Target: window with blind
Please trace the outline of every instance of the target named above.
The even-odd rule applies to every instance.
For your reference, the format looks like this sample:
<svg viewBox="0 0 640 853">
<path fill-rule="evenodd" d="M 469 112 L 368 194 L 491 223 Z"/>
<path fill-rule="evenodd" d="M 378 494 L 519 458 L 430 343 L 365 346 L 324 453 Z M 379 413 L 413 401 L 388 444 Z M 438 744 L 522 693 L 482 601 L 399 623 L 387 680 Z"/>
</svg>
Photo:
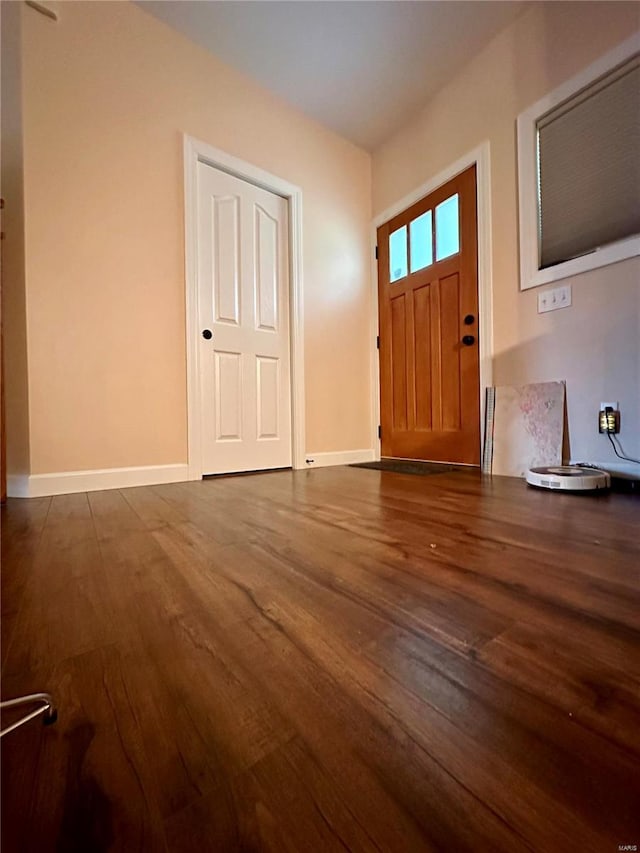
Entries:
<svg viewBox="0 0 640 853">
<path fill-rule="evenodd" d="M 522 289 L 538 285 L 640 254 L 640 54 L 630 42 L 595 64 L 594 68 L 570 82 L 522 114 L 518 120 Z"/>
</svg>

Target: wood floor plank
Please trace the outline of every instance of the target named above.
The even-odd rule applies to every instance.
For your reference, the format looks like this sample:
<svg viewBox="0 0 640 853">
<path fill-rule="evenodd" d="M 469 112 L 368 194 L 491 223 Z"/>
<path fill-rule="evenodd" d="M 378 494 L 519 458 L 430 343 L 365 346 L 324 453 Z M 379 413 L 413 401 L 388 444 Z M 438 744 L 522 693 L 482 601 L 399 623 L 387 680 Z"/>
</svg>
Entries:
<svg viewBox="0 0 640 853">
<path fill-rule="evenodd" d="M 201 482 L 202 494 L 196 493 L 187 484 L 174 484 L 167 486 L 156 486 L 153 492 L 164 499 L 174 511 L 187 518 L 221 545 L 236 543 L 250 538 L 251 532 L 247 519 L 241 514 L 234 515 L 229 505 L 229 497 L 220 492 L 218 485 L 220 481 L 205 481 Z"/>
<path fill-rule="evenodd" d="M 362 702 L 359 687 L 350 683 L 358 677 L 354 670 L 338 676 L 346 663 L 343 649 L 333 650 L 334 666 L 327 670 L 300 644 L 300 637 L 289 627 L 285 638 L 281 627 L 257 618 L 250 627 L 259 635 L 267 653 L 278 637 L 280 644 L 279 662 L 270 664 L 266 659 L 260 671 L 264 674 L 264 689 L 292 713 L 301 725 L 310 753 L 329 776 L 342 797 L 349 803 L 354 815 L 369 831 L 383 850 L 462 849 L 528 849 L 522 838 L 453 777 L 449 770 L 436 761 L 403 722 L 396 719 L 377 703 Z M 465 823 L 460 823 L 458 816 L 461 811 L 466 815 Z M 353 798 L 350 793 L 357 790 L 363 797 Z M 386 692 L 394 689 L 389 683 Z M 261 655 L 258 648 L 252 654 Z"/>
<path fill-rule="evenodd" d="M 2 566 L 1 579 L 1 635 L 2 661 L 4 662 L 9 649 L 19 608 L 22 603 L 22 593 L 31 573 L 32 565 L 51 504 L 51 497 L 26 501 L 10 499 L 0 509 L 1 550 L 0 562 Z"/>
<path fill-rule="evenodd" d="M 640 762 L 640 730 L 636 727 L 640 714 L 640 681 L 629 672 L 625 672 L 623 662 L 612 668 L 606 661 L 594 659 L 592 650 L 581 643 L 572 642 L 571 635 L 558 639 L 539 629 L 526 626 L 516 626 L 489 643 L 478 652 L 478 658 L 507 682 L 516 685 L 543 698 L 583 724 L 635 753 Z"/>
<path fill-rule="evenodd" d="M 163 549 L 164 527 L 147 529 L 143 517 L 122 496 L 104 493 L 90 498 L 104 566 L 111 580 L 110 598 L 116 601 L 121 583 L 127 583 L 127 595 L 120 594 L 121 614 L 127 617 L 120 625 L 120 640 L 126 647 L 128 689 L 141 710 L 146 707 L 150 721 L 142 736 L 160 788 L 160 811 L 166 816 L 190 800 L 204 787 L 214 787 L 219 778 L 239 774 L 293 736 L 294 730 L 254 688 L 250 674 L 228 666 L 224 644 L 212 642 L 212 624 L 232 631 L 234 621 L 251 618 L 255 612 L 248 599 L 209 570 L 207 576 L 183 556 L 178 536 L 170 538 L 178 544 Z M 120 518 L 124 532 L 121 538 L 111 535 Z M 241 609 L 233 620 L 229 616 L 234 601 Z M 159 757 L 156 745 L 162 745 L 165 753 Z M 221 560 L 227 551 L 222 547 Z"/>
<path fill-rule="evenodd" d="M 566 523 L 562 515 L 546 525 L 544 537 L 525 518 L 517 525 L 505 518 L 507 512 L 501 508 L 499 518 L 479 519 L 472 515 L 472 526 L 464 521 L 464 509 L 447 505 L 447 497 L 441 497 L 428 506 L 428 516 L 407 516 L 406 512 L 384 512 L 385 525 L 381 527 L 379 507 L 369 508 L 361 493 L 354 497 L 347 513 L 342 503 L 337 515 L 330 505 L 317 505 L 323 494 L 314 493 L 315 503 L 302 503 L 306 510 L 305 516 L 325 522 L 367 540 L 398 548 L 408 556 L 416 557 L 426 548 L 432 549 L 432 557 L 437 560 L 446 559 L 455 564 L 456 557 L 464 543 L 465 567 L 472 568 L 478 563 L 485 574 L 494 567 L 507 570 L 510 583 L 537 582 L 531 589 L 534 594 L 543 589 L 547 579 L 553 580 L 553 591 L 562 590 L 571 606 L 573 597 L 591 591 L 611 597 L 613 605 L 620 607 L 631 623 L 640 599 L 639 587 L 640 571 L 633 555 L 637 553 L 637 531 L 634 524 L 628 526 L 628 541 L 620 542 L 602 534 L 590 543 L 586 542 L 584 528 L 572 546 L 572 553 L 581 558 L 562 565 L 557 556 L 564 548 L 573 526 Z M 585 579 L 575 590 L 570 586 L 574 576 L 583 573 L 591 576 L 592 582 L 588 585 Z M 595 579 L 602 579 L 607 582 L 599 587 Z"/>
<path fill-rule="evenodd" d="M 475 739 L 470 735 L 471 723 L 454 722 L 433 703 L 423 701 L 421 697 L 381 669 L 379 656 L 367 663 L 353 645 L 338 640 L 336 629 L 327 634 L 324 624 L 296 599 L 289 589 L 282 599 L 251 584 L 265 562 L 264 558 L 253 563 L 248 554 L 241 563 L 242 582 L 250 589 L 261 612 L 267 612 L 270 618 L 294 644 L 312 658 L 319 669 L 327 672 L 336 683 L 383 725 L 392 726 L 402 720 L 403 735 L 412 738 L 439 765 L 448 764 L 455 779 L 480 800 L 495 781 L 510 777 L 512 784 L 506 789 L 500 781 L 491 796 L 493 806 L 510 825 L 518 825 L 526 819 L 532 802 L 536 802 L 548 817 L 545 827 L 537 827 L 541 834 L 535 838 L 536 845 L 543 847 L 549 843 L 549 832 L 553 837 L 578 838 L 587 849 L 596 850 L 601 842 L 592 821 L 587 827 L 583 817 L 578 819 L 556 803 L 559 791 L 552 797 L 544 791 L 546 774 L 550 767 L 540 763 L 544 754 L 543 743 L 522 737 L 519 745 L 514 724 L 509 730 L 509 744 L 513 750 L 519 746 L 519 764 L 527 766 L 527 773 L 520 778 L 504 754 L 504 744 L 496 742 L 500 749 L 486 748 L 486 720 Z M 484 710 L 468 691 L 458 690 L 458 698 L 475 724 Z M 634 794 L 628 783 L 636 777 L 625 766 L 619 775 L 618 789 L 627 792 L 626 802 Z M 435 678 L 432 670 L 426 676 L 431 694 L 435 688 Z M 557 760 L 560 755 L 557 743 L 553 751 Z M 495 709 L 493 715 L 499 724 L 501 716 Z M 607 773 L 612 779 L 614 774 L 610 766 Z M 514 787 L 520 792 L 520 797 L 514 796 Z M 565 771 L 571 768 L 571 763 L 565 763 Z M 536 760 L 526 763 L 529 756 Z M 385 697 L 383 702 L 373 697 Z"/>
<path fill-rule="evenodd" d="M 640 502 L 630 494 L 585 499 L 533 491 L 520 481 L 461 472 L 421 477 L 349 468 L 330 468 L 10 502 L 2 514 L 3 695 L 50 688 L 61 710 L 53 727 L 32 723 L 3 739 L 3 850 L 14 851 L 295 851 L 510 851 L 607 850 L 640 839 L 640 546 Z"/>
<path fill-rule="evenodd" d="M 106 581 L 87 497 L 81 494 L 52 497 L 45 527 L 39 538 L 21 598 L 21 605 L 14 630 L 15 640 L 9 651 L 3 673 L 10 675 L 19 672 L 42 671 L 65 659 L 102 646 L 117 639 L 117 633 L 105 600 Z"/>
<path fill-rule="evenodd" d="M 307 747 L 315 762 L 323 768 L 340 796 L 349 806 L 358 822 L 367 828 L 383 849 L 396 850 L 441 848 L 447 838 L 458 849 L 471 849 L 471 839 L 475 843 L 486 834 L 495 850 L 512 849 L 518 840 L 490 811 L 483 808 L 438 765 L 394 722 L 380 721 L 349 694 L 332 673 L 318 665 L 289 625 L 285 631 L 272 610 L 267 619 L 258 614 L 251 622 L 238 626 L 230 645 L 238 667 L 243 668 L 251 660 L 263 692 L 304 734 Z M 466 804 L 472 816 L 466 825 L 459 826 L 454 810 Z M 338 668 L 343 657 L 336 655 Z"/>
<path fill-rule="evenodd" d="M 439 583 L 442 575 L 450 572 L 443 585 L 450 589 L 453 574 L 458 574 L 458 590 L 462 592 L 466 584 L 475 582 L 470 598 L 475 599 L 480 587 L 490 585 L 489 598 L 494 605 L 501 588 L 507 593 L 505 612 L 509 612 L 511 603 L 539 605 L 543 612 L 551 608 L 567 611 L 576 616 L 608 620 L 614 629 L 630 628 L 632 635 L 637 629 L 636 615 L 640 606 L 640 596 L 637 582 L 638 570 L 633 549 L 612 556 L 609 562 L 617 564 L 626 574 L 627 584 L 621 585 L 611 580 L 598 584 L 577 576 L 570 561 L 566 563 L 558 559 L 559 549 L 554 565 L 540 563 L 534 559 L 523 559 L 516 549 L 486 547 L 482 537 L 470 537 L 466 530 L 453 531 L 441 526 L 421 525 L 426 531 L 413 529 L 394 520 L 391 526 L 396 536 L 383 541 L 360 537 L 358 551 L 376 555 L 396 568 L 406 569 L 420 576 L 426 571 L 431 583 Z M 601 608 L 594 607 L 594 598 L 600 596 L 607 598 Z"/>
<path fill-rule="evenodd" d="M 380 849 L 365 827 L 361 826 L 344 801 L 337 794 L 332 782 L 310 756 L 306 747 L 300 740 L 294 739 L 252 767 L 250 771 L 233 780 L 225 793 L 217 791 L 168 822 L 168 839 L 173 851 L 195 851 L 205 849 L 217 849 L 258 849 L 293 852 L 307 849 L 330 851 L 337 849 L 353 851 L 371 851 Z M 282 828 L 282 814 L 295 814 L 295 819 Z M 229 810 L 220 818 L 220 803 Z M 190 829 L 195 823 L 199 832 L 195 838 Z"/>
<path fill-rule="evenodd" d="M 155 793 L 155 781 L 143 750 L 140 723 L 124 686 L 121 652 L 117 646 L 108 646 L 58 663 L 53 669 L 53 690 L 59 710 L 59 722 L 49 728 L 35 722 L 21 729 L 3 748 L 3 850 L 28 851 L 128 851 L 134 849 L 166 852 L 166 845 Z"/>
</svg>

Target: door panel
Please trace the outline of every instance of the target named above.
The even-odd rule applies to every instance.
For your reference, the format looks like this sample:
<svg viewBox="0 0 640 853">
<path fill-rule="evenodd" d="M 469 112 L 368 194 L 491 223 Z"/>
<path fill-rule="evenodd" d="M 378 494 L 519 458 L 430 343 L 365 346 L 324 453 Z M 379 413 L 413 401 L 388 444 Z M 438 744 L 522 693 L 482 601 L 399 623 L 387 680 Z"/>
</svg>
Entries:
<svg viewBox="0 0 640 853">
<path fill-rule="evenodd" d="M 458 430 L 462 429 L 460 391 L 460 353 L 459 306 L 460 298 L 458 273 L 443 279 L 438 284 L 440 291 L 440 341 L 442 386 L 441 391 L 442 430 Z"/>
<path fill-rule="evenodd" d="M 242 440 L 243 431 L 242 424 L 242 390 L 243 392 L 241 354 L 217 351 L 213 351 L 215 366 L 215 392 L 217 392 L 218 402 L 216 409 L 216 440 L 221 441 L 237 441 Z"/>
<path fill-rule="evenodd" d="M 392 362 L 393 376 L 393 422 L 395 430 L 402 430 L 407 429 L 408 417 L 406 374 L 406 326 L 405 295 L 402 294 L 392 300 L 391 305 L 392 318 L 391 323 L 392 348 L 393 358 Z"/>
<path fill-rule="evenodd" d="M 278 285 L 278 257 L 279 223 L 261 207 L 257 206 L 255 210 L 256 228 L 256 268 L 257 308 L 258 328 L 271 331 L 277 331 Z"/>
<path fill-rule="evenodd" d="M 227 322 L 235 325 L 239 323 L 240 254 L 239 237 L 239 200 L 236 196 L 213 198 L 214 209 L 212 213 L 213 227 L 213 239 L 211 248 L 214 254 L 213 262 L 215 318 L 218 322 Z"/>
<path fill-rule="evenodd" d="M 480 429 L 477 268 L 476 177 L 472 167 L 378 229 L 379 262 L 378 266 L 382 456 L 480 464 Z M 462 340 L 465 335 L 473 335 L 473 342 L 466 346 Z M 468 314 L 474 318 L 471 324 L 465 324 L 464 319 Z"/>
<path fill-rule="evenodd" d="M 211 339 L 200 338 L 200 366 L 203 442 L 203 473 L 208 474 L 291 466 L 291 432 L 288 253 L 288 209 L 285 199 L 199 162 L 198 167 L 198 307 L 202 330 L 209 329 L 213 334 Z"/>
<path fill-rule="evenodd" d="M 413 291 L 414 307 L 414 336 L 415 370 L 414 377 L 416 404 L 416 418 L 415 429 L 420 430 L 432 430 L 432 388 L 431 365 L 431 334 L 416 334 L 416 329 L 431 329 L 431 285 L 425 285 Z"/>
<path fill-rule="evenodd" d="M 278 411 L 279 391 L 279 372 L 280 368 L 279 359 L 267 357 L 258 356 L 256 363 L 257 368 L 258 422 L 257 434 L 259 439 L 279 439 Z"/>
</svg>

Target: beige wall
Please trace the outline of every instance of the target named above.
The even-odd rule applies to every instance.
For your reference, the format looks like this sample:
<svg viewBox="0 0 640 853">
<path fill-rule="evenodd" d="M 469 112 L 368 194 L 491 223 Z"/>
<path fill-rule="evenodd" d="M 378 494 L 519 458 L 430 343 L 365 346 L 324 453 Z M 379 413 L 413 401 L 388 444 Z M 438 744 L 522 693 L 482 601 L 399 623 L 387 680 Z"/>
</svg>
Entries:
<svg viewBox="0 0 640 853">
<path fill-rule="evenodd" d="M 494 382 L 504 384 L 556 379 L 567 379 L 571 451 L 573 459 L 609 461 L 615 458 L 606 439 L 597 434 L 597 411 L 600 401 L 620 401 L 623 429 L 620 437 L 629 454 L 639 456 L 640 443 L 640 260 L 634 259 L 566 280 L 572 284 L 573 307 L 539 316 L 536 310 L 538 289 L 519 293 L 518 270 L 516 117 L 524 109 L 640 28 L 640 3 L 564 3 L 536 3 L 467 64 L 458 76 L 431 100 L 420 115 L 373 154 L 373 213 L 381 212 L 488 138 L 491 147 L 492 235 L 494 326 Z"/>
<path fill-rule="evenodd" d="M 40 473 L 186 462 L 186 418 L 182 137 L 183 131 L 298 185 L 303 189 L 307 451 L 335 451 L 369 447 L 369 265 L 367 231 L 371 216 L 369 155 L 290 108 L 131 3 L 77 2 L 59 5 L 57 23 L 23 7 L 24 128 L 31 473 Z"/>
<path fill-rule="evenodd" d="M 5 319 L 10 472 L 39 473 L 186 462 L 186 412 L 182 166 L 181 135 L 186 132 L 301 186 L 304 193 L 304 245 L 307 450 L 318 452 L 366 448 L 369 444 L 369 326 L 370 299 L 368 227 L 372 214 L 370 156 L 290 108 L 130 3 L 77 2 L 60 5 L 57 24 L 20 4 L 22 23 L 22 83 L 15 72 L 12 85 L 22 111 L 14 109 L 13 156 L 3 163 L 19 207 L 21 136 L 24 132 L 26 247 L 26 294 L 21 273 L 20 216 L 5 245 L 5 272 L 14 264 Z M 621 400 L 624 443 L 629 453 L 640 454 L 640 304 L 638 260 L 629 261 L 573 279 L 573 308 L 540 316 L 536 312 L 536 291 L 518 291 L 515 118 L 519 112 L 640 26 L 639 5 L 610 3 L 538 3 L 504 31 L 373 157 L 373 213 L 383 210 L 487 138 L 491 142 L 495 382 L 504 383 L 567 378 L 572 457 L 609 460 L 612 451 L 594 429 L 597 405 L 603 399 Z"/>
<path fill-rule="evenodd" d="M 4 374 L 7 438 L 7 468 L 10 473 L 29 473 L 29 408 L 28 391 L 24 239 L 23 160 L 20 42 L 21 25 L 20 5 L 3 3 L 2 8 L 2 33 L 1 152 L 1 189 L 5 204 L 2 221 L 5 238 L 2 247 L 2 313 L 4 348 L 9 357 L 5 359 Z"/>
</svg>

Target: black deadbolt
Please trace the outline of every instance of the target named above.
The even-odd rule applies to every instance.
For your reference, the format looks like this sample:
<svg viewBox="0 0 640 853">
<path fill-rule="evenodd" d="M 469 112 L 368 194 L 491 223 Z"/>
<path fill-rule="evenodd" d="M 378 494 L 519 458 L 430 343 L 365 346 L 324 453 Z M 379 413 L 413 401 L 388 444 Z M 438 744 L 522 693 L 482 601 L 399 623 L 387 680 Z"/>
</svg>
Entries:
<svg viewBox="0 0 640 853">
<path fill-rule="evenodd" d="M 202 333 L 204 339 L 209 340 L 213 337 L 212 331 L 208 329 L 204 329 Z"/>
<path fill-rule="evenodd" d="M 471 325 L 475 321 L 475 317 L 471 314 L 467 314 L 464 318 L 464 321 L 463 321 L 465 325 Z"/>
<path fill-rule="evenodd" d="M 465 335 L 462 339 L 462 343 L 466 346 L 470 346 L 474 344 L 475 342 L 475 337 L 472 335 Z"/>
</svg>

